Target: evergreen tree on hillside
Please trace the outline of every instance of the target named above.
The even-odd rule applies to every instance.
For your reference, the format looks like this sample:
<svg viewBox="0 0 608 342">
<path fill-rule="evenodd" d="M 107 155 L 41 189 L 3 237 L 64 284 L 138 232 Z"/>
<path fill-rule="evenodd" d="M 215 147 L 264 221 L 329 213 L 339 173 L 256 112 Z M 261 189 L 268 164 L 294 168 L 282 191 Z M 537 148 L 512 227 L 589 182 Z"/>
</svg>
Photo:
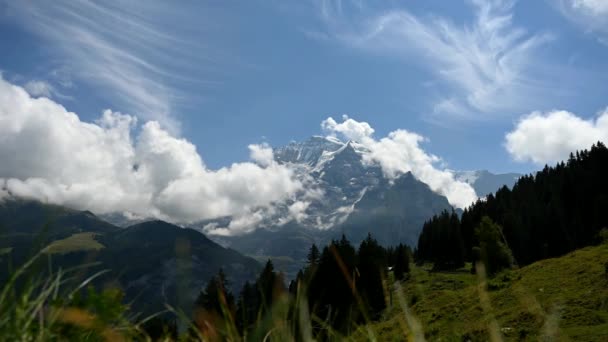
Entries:
<svg viewBox="0 0 608 342">
<path fill-rule="evenodd" d="M 408 248 L 404 244 L 399 244 L 394 251 L 394 256 L 391 264 L 393 267 L 393 272 L 396 280 L 404 280 L 405 276 L 410 270 L 410 260 Z"/>
<path fill-rule="evenodd" d="M 259 310 L 261 306 L 261 298 L 255 286 L 246 281 L 239 296 L 236 317 L 236 325 L 240 332 L 244 331 L 256 322 Z"/>
<path fill-rule="evenodd" d="M 314 266 L 318 263 L 320 255 L 320 252 L 315 243 L 311 247 L 307 256 L 307 263 L 308 267 L 310 267 Z"/>
<path fill-rule="evenodd" d="M 417 248 L 416 256 L 417 262 L 430 261 L 443 268 L 453 268 L 461 263 L 459 255 L 462 250 L 464 260 L 472 260 L 476 257 L 473 253 L 475 246 L 481 246 L 475 231 L 485 215 L 502 227 L 503 239 L 512 251 L 512 255 L 519 265 L 525 265 L 540 259 L 559 256 L 578 248 L 584 247 L 595 243 L 600 229 L 608 226 L 608 216 L 606 210 L 608 203 L 608 151 L 603 143 L 599 142 L 587 150 L 572 153 L 567 161 L 558 163 L 553 167 L 546 166 L 534 175 L 523 175 L 511 189 L 504 186 L 484 199 L 480 199 L 464 210 L 462 217 L 447 224 L 449 214 L 443 213 L 432 218 L 424 224 Z"/>
<path fill-rule="evenodd" d="M 321 254 L 317 246 L 314 243 L 309 250 L 307 257 L 307 262 L 306 266 L 302 275 L 302 280 L 306 282 L 310 281 L 317 269 L 320 259 Z"/>
<path fill-rule="evenodd" d="M 234 320 L 236 309 L 234 298 L 230 291 L 227 288 L 229 284 L 222 269 L 220 269 L 217 275 L 211 278 L 205 288 L 200 294 L 195 303 L 194 323 L 202 333 L 207 333 L 209 329 L 216 329 L 226 323 Z"/>
<path fill-rule="evenodd" d="M 464 266 L 464 262 L 466 254 L 464 241 L 461 230 L 461 223 L 456 213 L 444 211 L 440 214 L 434 216 L 423 225 L 423 229 L 419 238 L 417 253 L 417 258 L 421 261 L 433 261 L 435 269 L 455 269 Z"/>
<path fill-rule="evenodd" d="M 204 289 L 199 295 L 195 303 L 197 307 L 205 309 L 207 311 L 222 315 L 224 311 L 233 312 L 235 308 L 234 296 L 232 294 L 227 288 L 229 284 L 223 269 L 220 269 L 217 275 L 211 278 Z"/>
<path fill-rule="evenodd" d="M 241 331 L 246 330 L 257 323 L 259 318 L 263 317 L 272 307 L 276 299 L 286 293 L 286 289 L 284 287 L 282 275 L 274 271 L 274 266 L 271 260 L 268 260 L 256 281 L 253 285 L 247 282 L 244 286 L 239 297 L 236 318 L 236 322 L 237 326 Z"/>
<path fill-rule="evenodd" d="M 356 320 L 356 301 L 354 296 L 353 287 L 358 278 L 355 267 L 356 251 L 344 235 L 339 241 L 334 240 L 322 250 L 316 270 L 308 286 L 308 296 L 311 314 L 324 319 L 328 319 L 334 329 L 341 332 L 349 332 Z"/>
<path fill-rule="evenodd" d="M 479 226 L 477 227 L 476 232 L 477 238 L 479 242 L 479 260 L 484 264 L 487 274 L 491 276 L 502 270 L 513 266 L 513 258 L 510 250 L 507 246 L 504 240 L 501 232 L 502 228 L 487 217 L 483 217 Z"/>
<path fill-rule="evenodd" d="M 386 306 L 383 281 L 385 278 L 385 271 L 387 267 L 386 252 L 369 233 L 367 237 L 361 244 L 358 251 L 357 262 L 357 268 L 359 272 L 356 285 L 358 292 L 364 300 L 367 305 L 368 313 L 372 318 L 376 318 Z"/>
<path fill-rule="evenodd" d="M 285 292 L 283 285 L 283 280 L 280 274 L 274 271 L 274 266 L 271 260 L 268 260 L 265 266 L 257 280 L 256 286 L 261 297 L 261 308 L 262 312 L 265 312 L 271 308 L 273 303 L 274 299 Z"/>
</svg>

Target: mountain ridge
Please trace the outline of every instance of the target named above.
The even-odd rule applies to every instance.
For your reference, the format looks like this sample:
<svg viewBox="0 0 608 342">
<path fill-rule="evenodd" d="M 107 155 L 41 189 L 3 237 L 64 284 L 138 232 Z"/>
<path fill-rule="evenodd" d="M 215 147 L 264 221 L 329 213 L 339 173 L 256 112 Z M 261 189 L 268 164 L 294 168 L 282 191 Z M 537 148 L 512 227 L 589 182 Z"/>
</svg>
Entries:
<svg viewBox="0 0 608 342">
<path fill-rule="evenodd" d="M 122 228 L 107 223 L 88 211 L 73 210 L 66 207 L 46 204 L 36 201 L 11 198 L 5 199 L 0 203 L 0 248 L 10 251 L 10 258 L 0 257 L 0 267 L 19 266 L 41 251 L 47 256 L 54 266 L 66 269 L 83 264 L 91 265 L 82 276 L 104 270 L 110 271 L 94 280 L 95 285 L 104 286 L 108 284 L 119 287 L 125 293 L 125 300 L 131 303 L 137 312 L 154 313 L 163 310 L 165 302 L 188 313 L 202 288 L 221 268 L 226 273 L 233 289 L 240 289 L 244 282 L 254 280 L 262 266 L 255 260 L 242 255 L 235 250 L 218 245 L 198 230 L 180 227 L 160 220 L 153 220 Z M 40 273 L 48 272 L 47 258 L 41 258 Z M 92 249 L 84 245 L 79 248 L 78 243 L 93 243 L 96 247 Z M 0 277 L 0 281 L 4 281 L 7 274 L 3 273 Z M 61 248 L 69 240 L 70 248 Z M 83 233 L 90 233 L 83 240 Z M 46 249 L 52 243 L 54 248 Z"/>
</svg>

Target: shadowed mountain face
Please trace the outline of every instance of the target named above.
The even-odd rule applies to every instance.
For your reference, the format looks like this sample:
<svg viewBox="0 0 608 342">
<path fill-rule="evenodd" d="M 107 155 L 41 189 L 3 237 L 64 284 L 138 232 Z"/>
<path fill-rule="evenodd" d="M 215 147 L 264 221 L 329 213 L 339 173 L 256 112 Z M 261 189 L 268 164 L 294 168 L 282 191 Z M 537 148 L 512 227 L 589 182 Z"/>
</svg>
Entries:
<svg viewBox="0 0 608 342">
<path fill-rule="evenodd" d="M 233 289 L 240 289 L 245 281 L 255 279 L 261 267 L 254 259 L 246 257 L 233 250 L 222 247 L 195 230 L 176 226 L 162 221 L 151 221 L 124 228 L 119 228 L 101 220 L 88 211 L 77 211 L 58 206 L 52 206 L 33 201 L 7 200 L 0 204 L 0 249 L 10 249 L 10 258 L 0 259 L 0 267 L 8 268 L 7 261 L 17 266 L 51 243 L 53 247 L 47 255 L 55 269 L 59 267 L 65 268 L 86 263 L 100 262 L 78 276 L 84 280 L 86 276 L 101 270 L 110 270 L 107 274 L 97 280 L 97 285 L 112 284 L 124 290 L 126 302 L 130 302 L 136 312 L 153 313 L 164 309 L 165 303 L 184 310 L 189 310 L 200 290 L 221 268 L 225 271 Z M 40 271 L 45 272 L 47 265 L 47 256 L 41 258 Z M 94 243 L 95 249 L 88 248 L 84 232 L 89 242 Z M 0 280 L 4 281 L 7 274 L 3 272 Z"/>
<path fill-rule="evenodd" d="M 353 211 L 346 221 L 338 229 L 356 243 L 360 242 L 370 233 L 382 244 L 388 246 L 403 243 L 415 246 L 424 221 L 436 213 L 446 210 L 453 210 L 445 197 L 437 195 L 426 184 L 419 181 L 410 173 L 406 173 L 392 182 L 382 181 L 378 186 L 368 190 L 362 198 L 355 205 Z"/>
<path fill-rule="evenodd" d="M 245 281 L 255 279 L 261 267 L 255 260 L 246 257 L 231 249 L 224 248 L 210 240 L 198 231 L 187 228 L 183 228 L 161 221 L 149 221 L 101 236 L 99 240 L 106 248 L 101 251 L 99 258 L 116 275 L 128 298 L 140 298 L 135 300 L 136 305 L 152 312 L 160 309 L 148 300 L 155 297 L 162 302 L 171 303 L 182 308 L 189 308 L 210 278 L 222 268 L 226 273 L 233 289 L 240 289 Z"/>
<path fill-rule="evenodd" d="M 112 231 L 117 228 L 109 223 L 98 219 L 94 214 L 88 211 L 83 211 L 73 210 L 65 207 L 41 203 L 37 201 L 20 199 L 8 199 L 4 201 L 0 201 L 0 235 L 17 234 L 36 234 L 50 238 L 61 238 L 82 231 L 103 233 Z"/>
</svg>

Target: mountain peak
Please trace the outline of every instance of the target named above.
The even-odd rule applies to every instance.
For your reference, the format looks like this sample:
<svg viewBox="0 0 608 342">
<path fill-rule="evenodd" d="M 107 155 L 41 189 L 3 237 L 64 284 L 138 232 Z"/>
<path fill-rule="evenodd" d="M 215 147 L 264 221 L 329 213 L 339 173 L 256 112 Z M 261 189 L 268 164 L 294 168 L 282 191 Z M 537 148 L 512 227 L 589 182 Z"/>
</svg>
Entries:
<svg viewBox="0 0 608 342">
<path fill-rule="evenodd" d="M 292 142 L 285 146 L 273 149 L 275 160 L 280 163 L 291 163 L 306 164 L 312 166 L 316 165 L 320 157 L 327 152 L 333 152 L 343 147 L 344 143 L 337 139 L 332 137 L 313 136 L 302 142 Z"/>
</svg>

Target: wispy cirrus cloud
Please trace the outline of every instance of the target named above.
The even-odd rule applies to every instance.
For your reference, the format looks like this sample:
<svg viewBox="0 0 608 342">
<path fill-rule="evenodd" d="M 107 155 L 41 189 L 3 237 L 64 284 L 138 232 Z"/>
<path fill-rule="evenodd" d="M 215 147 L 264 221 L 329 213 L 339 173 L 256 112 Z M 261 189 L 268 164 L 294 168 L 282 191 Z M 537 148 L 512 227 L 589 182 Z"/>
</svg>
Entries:
<svg viewBox="0 0 608 342">
<path fill-rule="evenodd" d="M 212 62 L 203 56 L 210 56 L 210 52 L 202 44 L 202 34 L 196 39 L 184 38 L 186 32 L 199 34 L 196 28 L 205 26 L 200 13 L 187 13 L 178 7 L 149 2 L 134 4 L 119 1 L 101 2 L 59 0 L 50 2 L 15 2 L 7 4 L 9 14 L 20 24 L 47 42 L 44 46 L 56 60 L 60 61 L 59 69 L 69 73 L 68 79 L 84 82 L 106 93 L 105 100 L 111 105 L 121 108 L 147 120 L 156 120 L 173 132 L 179 131 L 179 121 L 174 113 L 176 107 L 183 103 L 188 96 L 188 85 L 205 82 L 205 70 Z M 197 23 L 196 27 L 191 26 L 193 22 Z M 194 15 L 200 16 L 195 20 Z"/>
<path fill-rule="evenodd" d="M 432 73 L 443 87 L 444 96 L 434 99 L 431 105 L 433 118 L 447 118 L 484 119 L 512 113 L 529 107 L 536 97 L 550 88 L 548 84 L 539 81 L 538 73 L 542 66 L 537 57 L 538 49 L 554 38 L 549 33 L 530 33 L 514 24 L 513 15 L 514 1 L 492 0 L 470 0 L 474 14 L 474 20 L 464 25 L 455 23 L 446 17 L 437 15 L 419 16 L 404 8 L 369 8 L 360 2 L 322 1 L 318 7 L 320 15 L 327 27 L 327 31 L 312 36 L 338 40 L 352 47 L 379 54 L 399 57 L 420 65 Z"/>
</svg>

